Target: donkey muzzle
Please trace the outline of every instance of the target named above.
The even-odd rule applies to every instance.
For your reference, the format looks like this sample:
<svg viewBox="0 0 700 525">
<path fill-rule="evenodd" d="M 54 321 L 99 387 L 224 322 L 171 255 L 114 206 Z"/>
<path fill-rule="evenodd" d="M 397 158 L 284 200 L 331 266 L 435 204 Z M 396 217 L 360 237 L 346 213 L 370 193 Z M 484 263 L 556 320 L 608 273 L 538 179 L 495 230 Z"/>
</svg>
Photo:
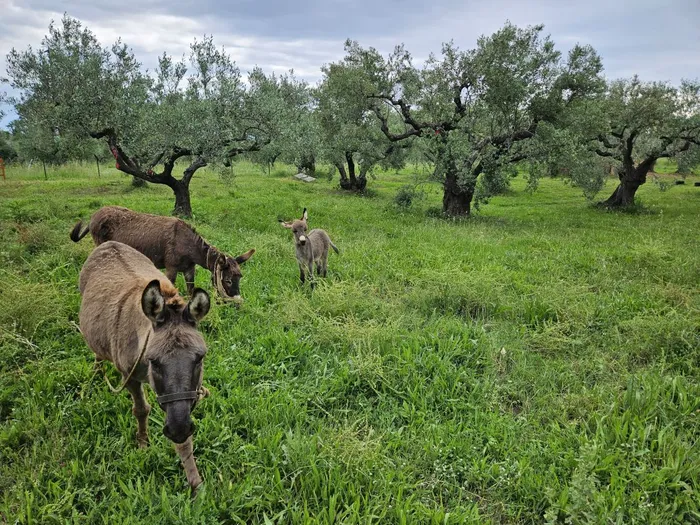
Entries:
<svg viewBox="0 0 700 525">
<path fill-rule="evenodd" d="M 237 307 L 241 306 L 244 302 L 244 300 L 241 295 L 237 294 L 232 296 L 224 295 L 221 296 L 221 300 L 225 303 L 232 303 Z"/>
<path fill-rule="evenodd" d="M 304 246 L 307 240 L 306 236 L 303 236 L 303 235 L 299 237 L 299 243 Z"/>
<path fill-rule="evenodd" d="M 166 413 L 166 418 L 163 433 L 166 437 L 175 443 L 180 444 L 186 441 L 194 432 L 195 426 L 191 418 L 191 412 L 195 404 L 199 397 L 199 391 L 188 391 L 163 395 L 156 397 L 159 403 Z"/>
<path fill-rule="evenodd" d="M 163 432 L 165 437 L 177 444 L 182 444 L 195 432 L 195 425 L 190 419 L 181 425 L 171 425 L 167 423 L 164 425 Z"/>
</svg>

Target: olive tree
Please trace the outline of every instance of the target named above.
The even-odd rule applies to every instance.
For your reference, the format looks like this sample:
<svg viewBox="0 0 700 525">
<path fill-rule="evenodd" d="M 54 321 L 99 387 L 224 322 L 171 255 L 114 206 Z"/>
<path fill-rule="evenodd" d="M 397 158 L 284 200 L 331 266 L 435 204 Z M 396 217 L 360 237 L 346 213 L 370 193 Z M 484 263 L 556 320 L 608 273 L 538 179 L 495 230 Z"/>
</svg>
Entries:
<svg viewBox="0 0 700 525">
<path fill-rule="evenodd" d="M 610 85 L 601 104 L 608 123 L 606 129 L 594 138 L 595 150 L 598 155 L 613 160 L 619 183 L 612 195 L 601 204 L 612 208 L 633 206 L 637 189 L 646 182 L 648 173 L 652 171 L 657 160 L 661 158 L 677 158 L 682 168 L 696 164 L 700 156 L 700 82 L 683 81 L 680 87 L 658 82 L 644 83 L 636 76 L 631 79 L 614 81 Z"/>
<path fill-rule="evenodd" d="M 268 114 L 268 124 L 273 131 L 274 139 L 250 156 L 255 162 L 270 167 L 278 159 L 294 165 L 298 170 L 313 174 L 319 153 L 319 137 L 318 128 L 313 113 L 313 99 L 311 90 L 305 81 L 294 78 L 293 71 L 278 77 L 274 75 L 266 76 L 258 69 L 258 74 L 250 77 L 255 81 L 253 89 L 258 91 L 257 102 L 262 105 L 257 111 Z"/>
<path fill-rule="evenodd" d="M 341 189 L 356 191 L 363 191 L 367 183 L 367 176 L 374 166 L 381 164 L 399 167 L 405 158 L 400 154 L 410 143 L 397 145 L 383 133 L 372 113 L 372 102 L 369 96 L 373 94 L 372 78 L 367 74 L 371 71 L 372 63 L 381 58 L 374 50 L 360 52 L 356 43 L 349 41 L 346 44 L 347 55 L 343 61 L 322 67 L 323 78 L 316 91 L 317 107 L 316 116 L 320 125 L 323 157 L 339 171 Z"/>
<path fill-rule="evenodd" d="M 492 36 L 479 38 L 475 50 L 462 51 L 451 43 L 444 44 L 440 56 L 431 55 L 422 67 L 416 67 L 409 52 L 399 45 L 389 57 L 383 58 L 373 49 L 366 50 L 354 44 L 347 50 L 354 60 L 363 63 L 367 76 L 373 84 L 374 111 L 384 135 L 393 143 L 416 137 L 428 142 L 435 165 L 434 176 L 443 184 L 443 212 L 449 216 L 469 216 L 475 195 L 478 203 L 503 189 L 515 172 L 515 164 L 540 154 L 542 149 L 528 146 L 543 122 L 557 122 L 567 107 L 594 87 L 602 66 L 593 48 L 576 46 L 564 62 L 549 37 L 542 37 L 543 25 L 523 29 L 507 24 Z M 392 115 L 400 117 L 401 130 L 389 120 Z"/>
<path fill-rule="evenodd" d="M 48 33 L 37 50 L 30 48 L 20 53 L 13 49 L 7 58 L 9 83 L 21 94 L 14 102 L 20 121 L 36 123 L 62 137 L 74 135 L 105 141 L 116 161 L 116 168 L 138 179 L 170 187 L 175 195 L 174 214 L 191 216 L 190 183 L 196 171 L 210 163 L 228 162 L 237 155 L 259 149 L 273 138 L 275 114 L 260 110 L 268 105 L 259 99 L 270 96 L 270 90 L 258 89 L 264 75 L 258 71 L 251 72 L 249 85 L 243 81 L 240 71 L 225 51 L 216 48 L 211 37 L 192 43 L 187 60 L 177 62 L 163 54 L 153 77 L 144 72 L 128 47 L 119 41 L 109 49 L 102 47 L 92 32 L 70 17 L 64 16 L 60 24 L 51 23 Z M 174 174 L 181 169 L 180 179 Z"/>
</svg>

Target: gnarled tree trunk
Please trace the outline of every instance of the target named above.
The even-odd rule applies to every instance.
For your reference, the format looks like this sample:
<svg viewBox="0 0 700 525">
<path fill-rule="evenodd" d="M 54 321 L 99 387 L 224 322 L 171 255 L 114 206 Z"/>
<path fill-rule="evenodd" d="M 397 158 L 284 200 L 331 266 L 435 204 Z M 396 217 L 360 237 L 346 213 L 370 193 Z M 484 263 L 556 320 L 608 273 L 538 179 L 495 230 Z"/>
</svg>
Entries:
<svg viewBox="0 0 700 525">
<path fill-rule="evenodd" d="M 619 167 L 617 171 L 620 182 L 611 196 L 605 201 L 600 204 L 609 208 L 622 208 L 634 205 L 636 192 L 640 186 L 646 183 L 647 174 L 656 161 L 656 157 L 645 160 L 636 166 L 631 161 L 625 162 Z"/>
<path fill-rule="evenodd" d="M 456 171 L 447 172 L 443 185 L 444 192 L 443 195 L 443 212 L 446 216 L 453 217 L 462 217 L 470 215 L 472 201 L 474 193 L 474 188 L 465 186 L 459 184 L 459 177 Z"/>
<path fill-rule="evenodd" d="M 349 191 L 363 191 L 366 187 L 367 180 L 366 177 L 366 170 L 362 170 L 359 177 L 356 176 L 356 166 L 351 152 L 346 152 L 345 156 L 348 169 L 345 171 L 345 167 L 341 162 L 337 165 L 340 175 L 340 185 L 342 189 Z"/>
<path fill-rule="evenodd" d="M 173 182 L 169 184 L 175 195 L 175 206 L 173 210 L 173 215 L 185 218 L 190 218 L 192 215 L 192 211 L 189 187 L 189 183 L 184 183 L 173 178 Z"/>
</svg>

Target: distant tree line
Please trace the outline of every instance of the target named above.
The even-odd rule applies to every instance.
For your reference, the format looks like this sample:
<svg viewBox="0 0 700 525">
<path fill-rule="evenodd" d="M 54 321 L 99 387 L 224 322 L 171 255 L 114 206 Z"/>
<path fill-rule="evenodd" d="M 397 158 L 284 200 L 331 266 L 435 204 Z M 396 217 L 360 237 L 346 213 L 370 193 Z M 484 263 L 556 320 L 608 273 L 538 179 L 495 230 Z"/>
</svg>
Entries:
<svg viewBox="0 0 700 525">
<path fill-rule="evenodd" d="M 603 205 L 614 208 L 634 205 L 635 194 L 659 158 L 674 158 L 682 169 L 700 164 L 700 82 L 685 80 L 678 86 L 634 78 L 610 81 L 603 76 L 602 60 L 592 47 L 576 45 L 564 57 L 540 25 L 520 28 L 508 23 L 492 35 L 480 37 L 474 49 L 462 50 L 450 42 L 419 66 L 402 44 L 387 56 L 348 40 L 343 60 L 322 66 L 322 80 L 314 87 L 290 74 L 274 75 L 255 69 L 244 76 L 228 54 L 208 37 L 193 42 L 187 55 L 178 60 L 163 53 L 154 71 L 145 71 L 125 42 L 103 47 L 89 29 L 67 15 L 58 24 L 53 22 L 39 47 L 8 53 L 6 82 L 20 95 L 9 99 L 19 117 L 0 136 L 0 155 L 56 163 L 113 157 L 117 169 L 137 180 L 170 186 L 174 194 L 174 214 L 191 216 L 190 182 L 198 170 L 206 166 L 228 166 L 240 155 L 268 167 L 281 160 L 311 174 L 322 163 L 338 174 L 342 190 L 365 191 L 368 178 L 377 168 L 402 168 L 410 159 L 430 166 L 431 179 L 443 185 L 443 214 L 454 217 L 470 215 L 472 209 L 505 189 L 517 172 L 524 172 L 532 188 L 542 176 L 557 175 L 569 180 L 591 198 L 599 192 L 612 169 L 620 183 Z"/>
</svg>

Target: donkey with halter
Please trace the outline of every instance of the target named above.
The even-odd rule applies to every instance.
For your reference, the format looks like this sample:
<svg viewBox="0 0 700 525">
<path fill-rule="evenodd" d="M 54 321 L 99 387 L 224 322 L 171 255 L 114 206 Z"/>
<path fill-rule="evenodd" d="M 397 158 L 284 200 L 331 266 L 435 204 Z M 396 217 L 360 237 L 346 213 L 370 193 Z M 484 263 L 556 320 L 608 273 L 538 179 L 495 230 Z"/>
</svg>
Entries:
<svg viewBox="0 0 700 525">
<path fill-rule="evenodd" d="M 239 285 L 242 274 L 239 267 L 255 253 L 255 248 L 233 259 L 209 244 L 189 225 L 180 219 L 136 212 L 120 206 L 104 206 L 93 215 L 88 226 L 83 228 L 81 220 L 77 223 L 70 234 L 71 240 L 77 242 L 90 232 L 96 245 L 112 240 L 127 244 L 147 256 L 157 268 L 165 268 L 167 276 L 174 285 L 178 272 L 184 273 L 188 293 L 191 297 L 194 287 L 195 266 L 199 265 L 211 271 L 213 285 L 221 297 L 238 303 L 242 302 Z"/>
<path fill-rule="evenodd" d="M 204 290 L 195 287 L 188 302 L 182 299 L 173 285 L 153 264 L 148 258 L 136 250 L 122 243 L 109 241 L 99 245 L 90 255 L 81 269 L 79 284 L 82 300 L 80 311 L 80 329 L 88 345 L 92 350 L 98 363 L 105 360 L 112 362 L 122 375 L 122 386 L 114 392 L 127 388 L 133 399 L 133 413 L 138 422 L 137 441 L 140 448 L 148 445 L 148 418 L 151 408 L 146 399 L 142 385 L 147 382 L 157 395 L 157 402 L 166 413 L 163 434 L 174 443 L 191 487 L 196 488 L 202 481 L 195 462 L 192 439 L 194 428 L 191 413 L 198 400 L 209 392 L 202 387 L 203 360 L 208 350 L 196 324 L 209 312 L 210 298 Z"/>
</svg>

